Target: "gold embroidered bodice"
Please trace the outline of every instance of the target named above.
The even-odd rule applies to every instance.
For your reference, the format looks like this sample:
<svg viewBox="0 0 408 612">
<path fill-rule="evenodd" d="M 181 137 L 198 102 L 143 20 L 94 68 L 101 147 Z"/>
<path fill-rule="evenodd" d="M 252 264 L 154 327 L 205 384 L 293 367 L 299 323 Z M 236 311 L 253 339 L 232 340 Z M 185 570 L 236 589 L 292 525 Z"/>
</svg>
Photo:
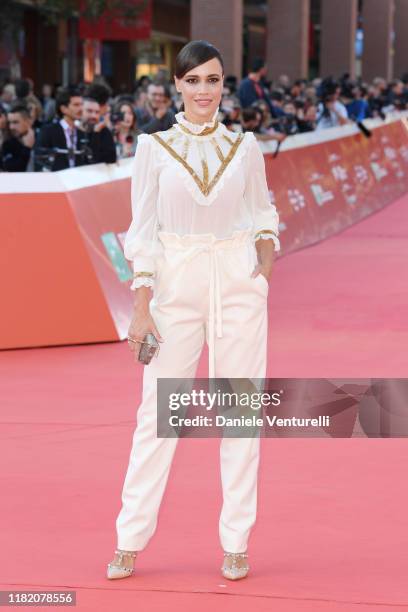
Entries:
<svg viewBox="0 0 408 612">
<path fill-rule="evenodd" d="M 229 130 L 215 118 L 217 114 L 216 112 L 213 121 L 200 125 L 191 123 L 185 119 L 184 112 L 176 114 L 177 122 L 170 129 L 152 134 L 163 159 L 168 162 L 170 157 L 174 162 L 175 166 L 194 198 L 199 204 L 208 205 L 214 200 L 226 177 L 237 167 L 244 152 L 245 133 L 236 133 Z"/>
</svg>

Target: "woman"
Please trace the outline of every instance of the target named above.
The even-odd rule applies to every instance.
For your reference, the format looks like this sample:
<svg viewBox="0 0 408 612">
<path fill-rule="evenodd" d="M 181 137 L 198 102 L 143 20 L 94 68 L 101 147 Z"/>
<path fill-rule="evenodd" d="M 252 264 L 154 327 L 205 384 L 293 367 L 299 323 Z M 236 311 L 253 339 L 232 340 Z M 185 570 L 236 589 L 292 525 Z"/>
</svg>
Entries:
<svg viewBox="0 0 408 612">
<path fill-rule="evenodd" d="M 125 255 L 133 264 L 134 272 L 135 308 L 128 335 L 129 348 L 137 354 L 146 333 L 151 331 L 161 344 L 159 354 L 144 368 L 143 395 L 122 495 L 123 504 L 116 522 L 118 547 L 112 563 L 108 564 L 108 578 L 121 578 L 132 574 L 134 557 L 145 548 L 156 528 L 158 513 L 178 438 L 157 438 L 157 377 L 194 379 L 204 339 L 209 343 L 209 377 L 265 377 L 267 350 L 267 294 L 275 249 L 279 250 L 277 210 L 269 201 L 263 156 L 253 133 L 232 133 L 217 118 L 223 87 L 224 66 L 219 51 L 205 41 L 190 41 L 177 55 L 174 81 L 183 98 L 184 107 L 176 116 L 176 122 L 170 129 L 153 134 L 140 136 L 132 174 L 132 199 L 133 219 L 125 240 Z M 221 438 L 220 451 L 223 503 L 219 524 L 219 534 L 224 553 L 223 576 L 232 580 L 247 576 L 247 541 L 256 517 L 257 479 L 260 440 L 258 436 L 250 438 Z"/>
<path fill-rule="evenodd" d="M 138 136 L 143 132 L 137 128 L 137 121 L 136 114 L 130 102 L 122 100 L 115 105 L 113 114 L 111 116 L 111 120 L 114 124 L 114 137 L 118 159 L 134 156 L 137 144 Z"/>
</svg>

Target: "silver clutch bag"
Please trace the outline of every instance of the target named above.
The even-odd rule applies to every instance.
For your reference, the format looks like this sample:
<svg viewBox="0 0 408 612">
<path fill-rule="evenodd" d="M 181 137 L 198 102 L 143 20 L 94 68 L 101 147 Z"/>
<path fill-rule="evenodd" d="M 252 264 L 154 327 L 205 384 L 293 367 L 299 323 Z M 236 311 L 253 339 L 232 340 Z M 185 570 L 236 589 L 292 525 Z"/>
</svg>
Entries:
<svg viewBox="0 0 408 612">
<path fill-rule="evenodd" d="M 160 347 L 158 342 L 155 336 L 149 331 L 145 336 L 140 349 L 138 357 L 138 360 L 145 365 L 149 364 L 154 355 L 158 353 Z"/>
</svg>

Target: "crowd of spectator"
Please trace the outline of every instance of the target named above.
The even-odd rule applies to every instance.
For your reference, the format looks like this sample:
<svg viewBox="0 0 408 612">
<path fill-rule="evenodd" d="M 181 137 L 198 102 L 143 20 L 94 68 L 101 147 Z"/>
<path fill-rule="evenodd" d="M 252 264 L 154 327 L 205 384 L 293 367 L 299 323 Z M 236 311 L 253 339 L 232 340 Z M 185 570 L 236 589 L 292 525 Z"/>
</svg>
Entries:
<svg viewBox="0 0 408 612">
<path fill-rule="evenodd" d="M 119 159 L 134 156 L 139 134 L 168 130 L 175 122 L 175 114 L 179 111 L 182 101 L 174 86 L 166 77 L 166 73 L 160 73 L 153 78 L 144 76 L 135 83 L 134 92 L 114 93 L 103 77 L 96 77 L 93 83 L 64 87 L 43 86 L 40 96 L 35 95 L 32 79 L 21 79 L 3 84 L 0 89 L 0 170 L 9 172 L 34 171 L 52 171 L 93 163 L 114 163 Z M 309 81 L 301 78 L 293 82 L 284 74 L 274 82 L 268 82 L 265 62 L 258 57 L 252 64 L 250 73 L 239 82 L 235 77 L 225 77 L 219 118 L 231 131 L 253 131 L 259 139 L 281 141 L 291 135 L 338 126 L 353 122 L 361 123 L 365 118 L 382 117 L 392 110 L 400 111 L 408 108 L 408 74 L 389 82 L 379 77 L 369 84 L 357 80 L 353 81 L 347 73 L 336 81 L 331 77 Z"/>
</svg>

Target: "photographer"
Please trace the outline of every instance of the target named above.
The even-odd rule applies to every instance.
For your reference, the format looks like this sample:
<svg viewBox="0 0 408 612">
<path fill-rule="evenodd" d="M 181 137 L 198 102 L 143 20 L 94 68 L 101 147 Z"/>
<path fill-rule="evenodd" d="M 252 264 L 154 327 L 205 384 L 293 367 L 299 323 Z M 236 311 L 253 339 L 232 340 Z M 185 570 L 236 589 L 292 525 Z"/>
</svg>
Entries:
<svg viewBox="0 0 408 612">
<path fill-rule="evenodd" d="M 41 129 L 39 136 L 38 148 L 36 152 L 36 161 L 37 169 L 41 170 L 45 168 L 55 171 L 71 167 L 84 165 L 90 163 L 90 156 L 87 147 L 87 139 L 85 134 L 75 123 L 81 121 L 83 100 L 77 88 L 70 87 L 59 90 L 56 99 L 56 110 L 59 117 L 59 121 L 44 125 Z"/>
<path fill-rule="evenodd" d="M 115 145 L 113 137 L 106 124 L 105 117 L 101 117 L 101 108 L 98 101 L 89 96 L 84 97 L 82 114 L 81 129 L 85 132 L 87 143 L 92 152 L 92 163 L 115 163 L 117 158 Z"/>
<path fill-rule="evenodd" d="M 316 128 L 317 130 L 340 126 L 350 123 L 345 105 L 338 100 L 341 88 L 337 83 L 329 78 L 322 82 L 322 91 L 321 95 L 322 101 L 318 104 L 317 113 Z"/>
<path fill-rule="evenodd" d="M 25 104 L 20 101 L 17 101 L 12 104 L 8 113 L 8 126 L 11 136 L 4 141 L 1 151 L 1 169 L 7 172 L 22 172 L 29 171 L 34 169 L 33 158 L 33 151 L 35 143 L 35 133 L 33 128 L 29 110 Z"/>
<path fill-rule="evenodd" d="M 407 109 L 407 105 L 408 97 L 403 81 L 399 79 L 395 79 L 391 81 L 386 92 L 386 108 L 393 110 L 403 111 Z"/>
<path fill-rule="evenodd" d="M 317 108 L 313 101 L 309 99 L 304 102 L 301 109 L 298 105 L 297 118 L 298 128 L 300 133 L 314 131 L 316 128 Z"/>
<path fill-rule="evenodd" d="M 137 144 L 137 138 L 140 133 L 142 133 L 137 126 L 137 118 L 131 102 L 124 99 L 117 102 L 111 115 L 111 121 L 114 127 L 114 139 L 118 158 L 133 157 L 135 153 Z"/>
<path fill-rule="evenodd" d="M 258 140 L 267 141 L 273 140 L 282 141 L 286 138 L 286 135 L 277 132 L 272 128 L 264 128 L 262 125 L 263 117 L 262 110 L 254 105 L 250 107 L 242 110 L 242 132 L 251 131 L 255 133 Z"/>
<path fill-rule="evenodd" d="M 283 105 L 283 110 L 284 114 L 274 121 L 273 124 L 276 130 L 288 136 L 296 134 L 299 130 L 297 116 L 297 110 L 294 102 L 288 99 Z"/>
<path fill-rule="evenodd" d="M 367 97 L 368 109 L 368 116 L 373 118 L 380 117 L 385 120 L 385 115 L 383 110 L 387 105 L 387 101 L 386 84 L 385 80 L 380 78 L 374 79 L 372 84 L 368 86 Z"/>
</svg>

